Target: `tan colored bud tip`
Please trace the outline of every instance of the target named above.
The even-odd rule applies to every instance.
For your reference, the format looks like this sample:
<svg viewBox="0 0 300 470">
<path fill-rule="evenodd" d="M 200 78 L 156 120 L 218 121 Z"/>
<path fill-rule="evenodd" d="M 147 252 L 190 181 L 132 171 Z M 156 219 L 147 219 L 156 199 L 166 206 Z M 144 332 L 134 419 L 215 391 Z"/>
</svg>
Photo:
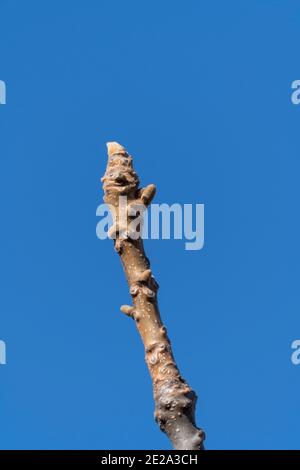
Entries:
<svg viewBox="0 0 300 470">
<path fill-rule="evenodd" d="M 134 310 L 133 306 L 126 305 L 122 305 L 120 308 L 121 311 L 127 315 L 131 317 L 133 316 Z"/>
<path fill-rule="evenodd" d="M 118 143 L 116 142 L 107 142 L 108 157 L 109 156 L 110 156 L 117 153 L 126 153 L 126 151 L 124 147 Z"/>
</svg>

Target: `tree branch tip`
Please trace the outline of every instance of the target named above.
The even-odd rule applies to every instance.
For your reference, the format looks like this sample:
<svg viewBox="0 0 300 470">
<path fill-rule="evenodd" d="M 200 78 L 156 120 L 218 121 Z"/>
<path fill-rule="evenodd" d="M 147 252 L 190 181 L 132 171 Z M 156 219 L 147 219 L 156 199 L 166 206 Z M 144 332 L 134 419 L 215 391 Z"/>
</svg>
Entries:
<svg viewBox="0 0 300 470">
<path fill-rule="evenodd" d="M 136 280 L 139 282 L 146 282 L 151 278 L 152 274 L 152 273 L 151 269 L 147 269 L 140 274 L 139 275 Z"/>
<path fill-rule="evenodd" d="M 108 157 L 112 156 L 114 154 L 120 153 L 125 154 L 127 153 L 124 147 L 118 143 L 116 142 L 107 142 L 107 147 Z"/>
<path fill-rule="evenodd" d="M 116 142 L 107 142 L 108 159 L 106 171 L 103 180 L 104 200 L 110 207 L 114 225 L 109 230 L 109 238 L 114 239 L 114 247 L 120 256 L 127 279 L 132 300 L 132 305 L 120 305 L 121 312 L 134 320 L 143 342 L 146 354 L 146 362 L 152 379 L 157 421 L 162 431 L 167 434 L 175 449 L 182 450 L 199 450 L 204 448 L 203 443 L 205 436 L 203 430 L 197 428 L 195 421 L 196 394 L 182 377 L 174 358 L 169 337 L 160 315 L 157 297 L 158 284 L 151 271 L 150 262 L 145 253 L 142 238 L 135 240 L 131 231 L 128 227 L 133 215 L 129 209 L 137 204 L 142 205 L 141 213 L 150 206 L 156 191 L 156 186 L 152 183 L 143 188 L 139 188 L 139 177 L 134 170 L 132 158 L 123 146 Z M 126 195 L 127 199 L 125 217 L 124 221 L 120 216 L 120 195 Z"/>
<path fill-rule="evenodd" d="M 122 305 L 120 308 L 121 312 L 132 318 L 133 318 L 134 310 L 135 309 L 131 306 L 127 305 Z"/>
<path fill-rule="evenodd" d="M 143 203 L 147 206 L 150 204 L 154 197 L 156 193 L 156 185 L 152 184 L 150 184 L 144 188 L 140 190 L 140 196 Z"/>
</svg>

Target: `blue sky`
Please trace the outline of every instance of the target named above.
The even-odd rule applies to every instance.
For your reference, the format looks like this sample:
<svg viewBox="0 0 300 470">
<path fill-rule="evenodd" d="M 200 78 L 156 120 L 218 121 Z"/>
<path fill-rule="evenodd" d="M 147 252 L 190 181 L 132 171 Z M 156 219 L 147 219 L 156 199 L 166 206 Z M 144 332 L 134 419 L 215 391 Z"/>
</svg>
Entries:
<svg viewBox="0 0 300 470">
<path fill-rule="evenodd" d="M 120 305 L 130 301 L 125 278 L 111 242 L 96 239 L 96 206 L 103 201 L 100 179 L 106 168 L 106 140 L 117 140 L 127 147 L 144 184 L 157 183 L 156 203 L 205 203 L 205 248 L 200 251 L 185 251 L 183 240 L 148 240 L 145 245 L 160 286 L 160 305 L 181 371 L 198 394 L 197 422 L 207 430 L 207 449 L 299 448 L 299 402 L 300 366 L 291 365 L 291 341 L 300 338 L 299 299 L 300 252 L 299 247 L 299 143 L 300 107 L 291 104 L 291 82 L 300 78 L 298 54 L 300 6 L 298 1 L 255 0 L 247 1 L 104 1 L 29 1 L 0 0 L 0 79 L 7 83 L 7 104 L 0 106 L 1 311 L 0 338 L 7 343 L 7 365 L 0 367 L 1 449 L 170 449 L 170 444 L 154 423 L 151 382 L 144 362 L 143 348 L 133 323 L 119 311 Z"/>
</svg>

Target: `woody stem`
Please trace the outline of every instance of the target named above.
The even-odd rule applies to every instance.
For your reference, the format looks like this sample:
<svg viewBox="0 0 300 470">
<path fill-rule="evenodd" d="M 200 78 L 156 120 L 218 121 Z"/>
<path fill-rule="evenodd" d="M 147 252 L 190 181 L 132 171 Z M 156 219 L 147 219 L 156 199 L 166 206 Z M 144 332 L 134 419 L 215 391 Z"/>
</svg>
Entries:
<svg viewBox="0 0 300 470">
<path fill-rule="evenodd" d="M 122 146 L 114 142 L 108 144 L 108 162 L 106 172 L 103 178 L 104 199 L 111 209 L 114 225 L 110 232 L 122 263 L 129 286 L 133 306 L 122 306 L 121 310 L 134 320 L 145 347 L 146 361 L 153 383 L 155 406 L 155 418 L 162 431 L 166 433 L 175 449 L 192 450 L 203 450 L 205 436 L 203 430 L 198 428 L 195 423 L 195 408 L 197 397 L 195 393 L 181 376 L 173 355 L 170 341 L 160 315 L 157 297 L 158 285 L 151 271 L 149 261 L 145 253 L 142 238 L 133 236 L 128 227 L 132 221 L 130 214 L 134 207 L 146 206 L 150 204 L 155 192 L 155 185 L 150 185 L 143 189 L 139 189 L 139 179 L 132 166 L 132 159 Z M 125 229 L 123 220 L 121 226 L 120 207 L 120 196 L 126 196 Z"/>
</svg>

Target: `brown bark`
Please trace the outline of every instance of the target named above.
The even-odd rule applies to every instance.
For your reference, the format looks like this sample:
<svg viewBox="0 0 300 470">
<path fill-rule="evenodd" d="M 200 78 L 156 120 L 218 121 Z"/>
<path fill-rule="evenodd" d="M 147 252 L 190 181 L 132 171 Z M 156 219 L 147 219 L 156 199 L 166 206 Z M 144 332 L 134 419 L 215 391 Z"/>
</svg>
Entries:
<svg viewBox="0 0 300 470">
<path fill-rule="evenodd" d="M 107 143 L 108 151 L 108 162 L 106 172 L 102 179 L 103 185 L 105 202 L 110 205 L 114 222 L 113 226 L 109 232 L 110 237 L 114 239 L 115 248 L 120 256 L 129 286 L 132 298 L 133 306 L 122 305 L 121 310 L 135 321 L 145 347 L 146 360 L 153 383 L 155 406 L 155 418 L 163 432 L 167 434 L 175 449 L 194 450 L 200 450 L 204 448 L 203 444 L 205 437 L 203 430 L 196 427 L 195 420 L 195 407 L 197 398 L 195 393 L 181 376 L 173 355 L 170 341 L 160 316 L 157 298 L 158 285 L 152 274 L 149 261 L 145 254 L 142 237 L 136 238 L 129 228 L 136 207 L 140 208 L 149 205 L 155 193 L 155 185 L 150 185 L 143 189 L 139 189 L 139 179 L 132 166 L 132 159 L 123 147 L 115 142 Z M 120 201 L 119 196 L 126 196 L 127 204 L 125 221 L 119 210 Z"/>
</svg>

